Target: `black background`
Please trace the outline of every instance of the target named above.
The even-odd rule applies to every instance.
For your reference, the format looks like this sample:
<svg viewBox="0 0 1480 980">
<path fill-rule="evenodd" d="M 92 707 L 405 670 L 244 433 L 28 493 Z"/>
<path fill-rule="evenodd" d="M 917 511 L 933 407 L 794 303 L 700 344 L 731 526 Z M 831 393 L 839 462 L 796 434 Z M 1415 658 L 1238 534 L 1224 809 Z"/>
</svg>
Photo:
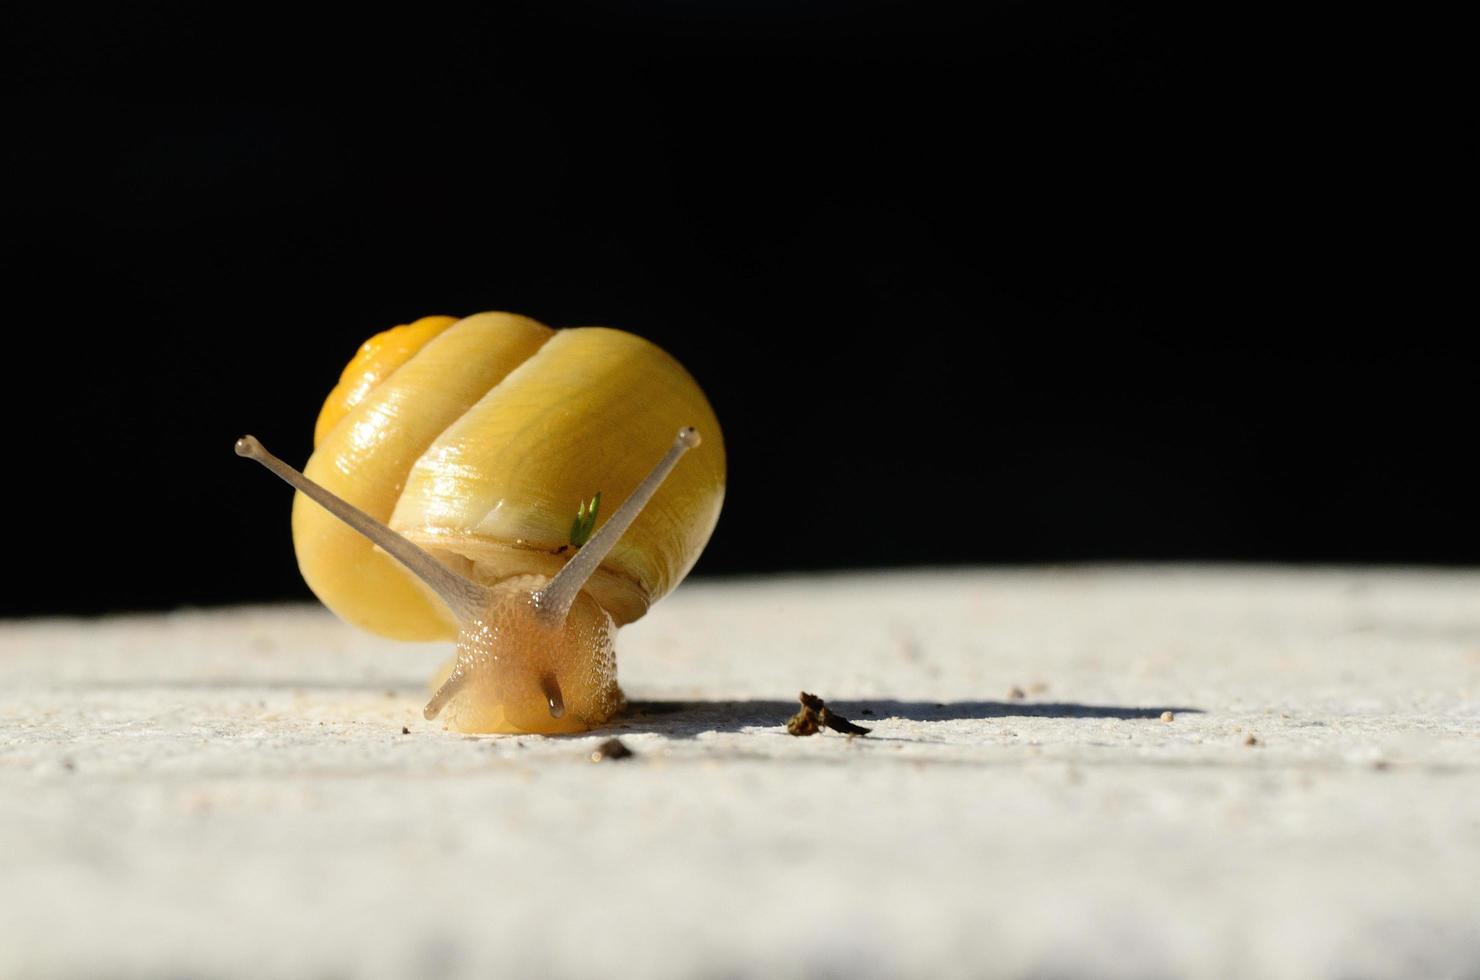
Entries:
<svg viewBox="0 0 1480 980">
<path fill-rule="evenodd" d="M 1433 98 L 1459 81 L 1420 48 L 1400 67 L 1380 29 L 1356 46 L 1339 29 L 1204 7 L 1196 15 L 1114 4 L 654 3 L 433 7 L 315 17 L 299 10 L 135 3 L 31 10 L 7 23 L 3 215 L 11 348 L 6 388 L 10 569 L 0 613 L 95 611 L 307 596 L 292 561 L 286 489 L 229 451 L 245 430 L 301 464 L 320 401 L 365 336 L 421 315 L 508 308 L 559 326 L 602 323 L 641 333 L 674 353 L 704 385 L 725 428 L 732 472 L 726 508 L 699 574 L 931 563 L 1179 559 L 1476 563 L 1480 557 L 1474 474 L 1477 367 L 1472 131 Z"/>
</svg>

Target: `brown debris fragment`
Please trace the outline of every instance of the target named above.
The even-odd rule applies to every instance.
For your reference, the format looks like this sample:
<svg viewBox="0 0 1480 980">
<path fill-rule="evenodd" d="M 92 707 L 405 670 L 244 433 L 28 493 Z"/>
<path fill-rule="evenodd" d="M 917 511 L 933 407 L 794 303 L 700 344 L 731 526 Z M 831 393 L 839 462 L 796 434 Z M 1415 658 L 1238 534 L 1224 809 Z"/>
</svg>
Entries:
<svg viewBox="0 0 1480 980">
<path fill-rule="evenodd" d="M 823 699 L 806 692 L 799 693 L 800 711 L 785 723 L 788 733 L 794 736 L 809 736 L 815 734 L 825 727 L 844 734 L 853 735 L 867 735 L 871 729 L 856 725 L 827 708 Z"/>
<path fill-rule="evenodd" d="M 786 722 L 786 729 L 789 734 L 796 737 L 809 736 L 815 734 L 819 731 L 818 717 L 816 713 L 804 705 L 797 713 Z"/>
<path fill-rule="evenodd" d="M 409 735 L 410 733 L 409 727 L 403 726 L 401 730 L 401 734 L 405 735 Z"/>
<path fill-rule="evenodd" d="M 1242 743 L 1246 746 L 1255 746 L 1259 744 L 1258 738 L 1252 734 L 1248 734 Z"/>
<path fill-rule="evenodd" d="M 590 761 L 594 763 L 609 760 L 616 761 L 634 756 L 636 753 L 628 747 L 619 739 L 614 737 L 603 742 L 590 754 Z"/>
<path fill-rule="evenodd" d="M 1026 698 L 1026 693 L 1020 686 L 1013 686 L 1008 693 L 1008 698 L 1011 700 L 1022 700 Z"/>
</svg>

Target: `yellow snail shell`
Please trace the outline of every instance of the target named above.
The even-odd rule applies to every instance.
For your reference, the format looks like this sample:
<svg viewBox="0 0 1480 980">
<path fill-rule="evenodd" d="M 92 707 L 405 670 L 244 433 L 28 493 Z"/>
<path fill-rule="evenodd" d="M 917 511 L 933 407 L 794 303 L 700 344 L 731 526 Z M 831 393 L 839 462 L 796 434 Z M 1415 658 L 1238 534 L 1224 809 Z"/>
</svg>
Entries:
<svg viewBox="0 0 1480 980">
<path fill-rule="evenodd" d="M 457 320 L 436 316 L 388 331 L 365 343 L 324 405 L 316 428 L 315 449 L 301 476 L 387 526 L 479 589 L 480 615 L 459 614 L 436 590 L 298 486 L 291 526 L 300 569 L 315 594 L 341 618 L 376 633 L 406 640 L 459 639 L 459 654 L 440 680 L 452 679 L 427 708 L 429 717 L 446 704 L 448 725 L 466 731 L 578 731 L 605 721 L 621 705 L 612 642 L 616 628 L 634 620 L 677 585 L 693 566 L 717 523 L 725 488 L 725 455 L 719 425 L 702 391 L 681 365 L 657 346 L 626 332 L 598 327 L 553 330 L 527 318 L 505 313 L 483 313 Z M 682 427 L 654 492 L 611 545 L 558 623 L 536 608 L 544 589 L 578 551 L 570 545 L 572 518 L 598 492 L 615 510 L 599 515 L 596 536 L 621 503 L 632 497 Z M 288 469 L 255 442 L 237 452 L 274 463 Z"/>
</svg>

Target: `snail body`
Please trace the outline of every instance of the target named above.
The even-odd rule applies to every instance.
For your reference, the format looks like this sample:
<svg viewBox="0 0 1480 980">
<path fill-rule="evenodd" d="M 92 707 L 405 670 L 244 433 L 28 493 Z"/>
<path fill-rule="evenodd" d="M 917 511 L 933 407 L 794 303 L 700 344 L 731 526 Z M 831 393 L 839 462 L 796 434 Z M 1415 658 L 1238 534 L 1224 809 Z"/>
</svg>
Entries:
<svg viewBox="0 0 1480 980">
<path fill-rule="evenodd" d="M 246 436 L 237 447 L 297 487 L 291 526 L 300 569 L 315 594 L 342 619 L 382 635 L 409 640 L 455 639 L 459 650 L 426 710 L 459 731 L 578 731 L 606 721 L 621 705 L 614 648 L 616 629 L 640 617 L 685 578 L 716 524 L 724 493 L 725 459 L 718 423 L 702 391 L 679 363 L 650 342 L 621 331 L 597 327 L 554 330 L 529 319 L 501 312 L 458 319 L 433 317 L 377 335 L 361 348 L 324 404 L 315 429 L 315 451 L 300 475 Z M 571 541 L 572 517 L 597 494 L 620 504 L 583 544 Z"/>
</svg>

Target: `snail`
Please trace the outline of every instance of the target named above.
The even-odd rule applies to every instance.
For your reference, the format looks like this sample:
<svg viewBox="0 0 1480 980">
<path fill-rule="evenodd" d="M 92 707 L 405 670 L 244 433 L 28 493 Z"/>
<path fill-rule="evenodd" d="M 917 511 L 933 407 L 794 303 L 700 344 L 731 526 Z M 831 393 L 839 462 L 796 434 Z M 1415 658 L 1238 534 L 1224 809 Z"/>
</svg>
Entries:
<svg viewBox="0 0 1480 980">
<path fill-rule="evenodd" d="M 719 425 L 701 389 L 684 368 L 662 349 L 630 333 L 599 326 L 558 330 L 509 313 L 483 313 L 464 318 L 430 317 L 383 332 L 364 344 L 324 403 L 315 428 L 315 450 L 301 473 L 271 454 L 251 435 L 238 440 L 235 448 L 296 488 L 291 524 L 299 567 L 312 592 L 343 620 L 376 633 L 405 640 L 456 639 L 456 654 L 436 678 L 424 714 L 460 732 L 579 732 L 608 721 L 624 704 L 616 677 L 615 634 L 674 588 L 689 572 L 716 526 L 724 494 L 725 457 Z M 600 521 L 602 495 L 621 504 Z"/>
</svg>

